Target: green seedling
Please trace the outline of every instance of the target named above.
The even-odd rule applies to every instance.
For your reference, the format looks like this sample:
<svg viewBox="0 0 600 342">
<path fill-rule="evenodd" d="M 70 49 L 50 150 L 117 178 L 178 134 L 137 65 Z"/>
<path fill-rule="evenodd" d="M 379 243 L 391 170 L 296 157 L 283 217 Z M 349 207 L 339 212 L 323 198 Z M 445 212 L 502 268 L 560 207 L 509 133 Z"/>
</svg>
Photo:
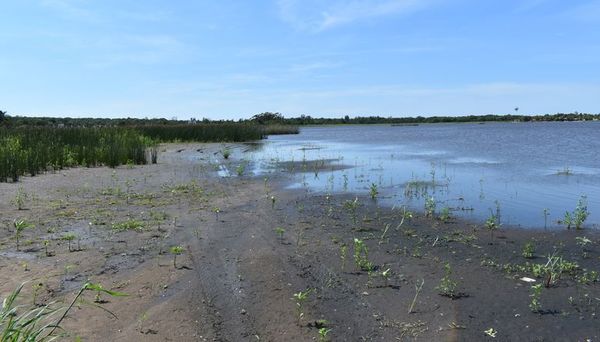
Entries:
<svg viewBox="0 0 600 342">
<path fill-rule="evenodd" d="M 293 298 L 292 299 L 296 302 L 298 320 L 298 324 L 300 324 L 300 322 L 304 316 L 304 304 L 307 300 L 310 295 L 310 294 L 315 290 L 310 288 L 306 290 L 298 292 L 293 294 Z"/>
<path fill-rule="evenodd" d="M 328 335 L 332 330 L 325 327 L 321 327 L 323 328 L 318 329 L 319 338 L 319 342 L 325 342 L 329 341 Z"/>
<path fill-rule="evenodd" d="M 73 251 L 71 247 L 72 240 L 73 241 L 74 241 L 76 237 L 76 235 L 72 233 L 67 233 L 63 235 L 61 239 L 65 241 L 67 241 L 68 245 L 68 251 L 71 252 Z"/>
<path fill-rule="evenodd" d="M 222 155 L 224 159 L 229 159 L 230 155 L 231 155 L 231 151 L 228 147 L 224 148 L 221 152 Z"/>
<path fill-rule="evenodd" d="M 51 255 L 48 249 L 48 248 L 50 244 L 50 240 L 44 240 L 43 243 L 45 251 L 45 255 L 48 257 L 52 256 Z"/>
<path fill-rule="evenodd" d="M 449 263 L 444 264 L 445 275 L 441 280 L 439 285 L 434 289 L 438 290 L 440 295 L 449 297 L 453 298 L 457 295 L 456 291 L 457 283 L 453 280 L 451 278 L 452 271 Z"/>
<path fill-rule="evenodd" d="M 425 212 L 428 217 L 432 217 L 435 215 L 436 207 L 436 201 L 434 197 L 427 197 L 425 201 Z"/>
<path fill-rule="evenodd" d="M 565 212 L 563 222 L 569 230 L 573 225 L 577 230 L 582 229 L 583 225 L 587 219 L 590 213 L 587 208 L 587 196 L 581 196 L 579 200 L 575 210 L 572 212 Z"/>
<path fill-rule="evenodd" d="M 379 193 L 377 184 L 373 183 L 371 183 L 370 188 L 369 194 L 372 200 L 376 200 Z"/>
<path fill-rule="evenodd" d="M 485 228 L 489 230 L 491 235 L 491 240 L 493 240 L 494 235 L 494 231 L 496 231 L 498 229 L 499 225 L 498 220 L 496 215 L 492 214 L 491 214 L 485 222 L 484 224 Z"/>
<path fill-rule="evenodd" d="M 586 245 L 587 246 L 593 242 L 585 236 L 583 237 L 577 237 L 575 238 L 576 242 L 577 245 L 581 247 L 583 259 L 588 257 L 588 253 L 586 249 Z"/>
<path fill-rule="evenodd" d="M 450 209 L 449 207 L 443 207 L 440 213 L 439 219 L 444 222 L 448 222 L 451 218 L 451 214 Z"/>
<path fill-rule="evenodd" d="M 16 244 L 16 248 L 18 252 L 20 248 L 19 242 L 24 230 L 30 228 L 34 227 L 33 225 L 22 219 L 18 219 L 13 221 L 13 225 L 15 229 Z"/>
<path fill-rule="evenodd" d="M 212 211 L 215 213 L 215 217 L 216 221 L 219 221 L 219 214 L 221 211 L 222 210 L 218 207 L 214 207 Z"/>
<path fill-rule="evenodd" d="M 181 246 L 172 246 L 170 249 L 171 255 L 172 253 L 174 257 L 173 262 L 174 268 L 176 268 L 177 270 L 177 265 L 176 260 L 177 262 L 177 256 L 182 254 L 184 250 L 185 249 Z"/>
<path fill-rule="evenodd" d="M 276 197 L 272 195 L 271 194 L 270 199 L 272 207 L 273 210 L 275 208 L 276 198 Z"/>
<path fill-rule="evenodd" d="M 528 242 L 523 246 L 522 255 L 524 258 L 529 259 L 533 258 L 535 251 L 535 246 L 534 242 L 530 241 L 531 242 Z"/>
<path fill-rule="evenodd" d="M 340 246 L 340 256 L 342 263 L 341 267 L 342 271 L 344 271 L 346 263 L 348 248 L 348 247 L 345 243 Z"/>
<path fill-rule="evenodd" d="M 531 311 L 535 313 L 540 312 L 541 307 L 540 298 L 542 292 L 543 286 L 541 283 L 540 284 L 532 285 L 531 288 L 532 293 L 530 294 L 531 300 L 529 307 Z"/>
<path fill-rule="evenodd" d="M 26 201 L 28 197 L 28 195 L 24 190 L 22 186 L 18 187 L 14 202 L 17 206 L 17 210 L 21 210 L 25 209 L 25 201 Z"/>
<path fill-rule="evenodd" d="M 353 223 L 356 224 L 357 222 L 357 210 L 360 205 L 360 204 L 357 197 L 353 200 L 354 201 L 348 200 L 344 202 L 344 208 L 345 208 L 350 212 Z"/>
<path fill-rule="evenodd" d="M 285 229 L 281 227 L 277 227 L 276 229 L 275 227 L 275 232 L 279 235 L 279 239 L 282 240 L 283 240 L 283 236 L 285 232 Z"/>
<path fill-rule="evenodd" d="M 236 167 L 236 172 L 238 177 L 244 176 L 243 175 L 245 171 L 246 165 L 244 162 Z"/>
<path fill-rule="evenodd" d="M 354 241 L 354 258 L 355 264 L 359 270 L 366 271 L 370 271 L 374 268 L 373 264 L 369 261 L 368 256 L 368 248 L 364 242 L 365 241 L 355 238 Z"/>
</svg>

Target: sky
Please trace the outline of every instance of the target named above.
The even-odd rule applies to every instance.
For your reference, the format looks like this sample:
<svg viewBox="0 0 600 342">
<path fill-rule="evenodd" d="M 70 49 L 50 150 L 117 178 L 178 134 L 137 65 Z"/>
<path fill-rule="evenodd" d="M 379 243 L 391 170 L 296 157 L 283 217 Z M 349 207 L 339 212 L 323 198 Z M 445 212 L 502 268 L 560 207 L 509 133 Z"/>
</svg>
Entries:
<svg viewBox="0 0 600 342">
<path fill-rule="evenodd" d="M 0 108 L 10 115 L 92 117 L 145 117 L 230 119 L 247 118 L 264 111 L 280 112 L 287 117 L 305 115 L 329 117 L 377 115 L 388 116 L 499 114 L 515 113 L 516 106 L 519 114 L 539 114 L 563 112 L 600 112 L 600 0 L 252 0 L 143 0 L 5 0 L 0 8 Z"/>
</svg>

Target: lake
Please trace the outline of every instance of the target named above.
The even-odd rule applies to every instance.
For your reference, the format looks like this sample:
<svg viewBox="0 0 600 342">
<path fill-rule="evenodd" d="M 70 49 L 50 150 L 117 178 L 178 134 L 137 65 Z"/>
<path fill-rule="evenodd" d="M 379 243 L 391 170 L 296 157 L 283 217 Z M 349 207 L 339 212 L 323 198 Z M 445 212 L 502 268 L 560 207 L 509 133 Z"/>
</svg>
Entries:
<svg viewBox="0 0 600 342">
<path fill-rule="evenodd" d="M 600 122 L 541 122 L 535 123 L 438 124 L 411 126 L 366 125 L 303 127 L 298 135 L 271 136 L 252 156 L 257 161 L 254 174 L 265 174 L 275 162 L 306 162 L 303 171 L 297 175 L 290 187 L 295 188 L 305 187 L 314 191 L 326 193 L 354 192 L 368 193 L 372 184 L 376 185 L 381 205 L 405 205 L 417 210 L 423 210 L 425 199 L 434 197 L 438 212 L 447 206 L 453 215 L 482 222 L 498 212 L 503 225 L 538 228 L 559 226 L 558 221 L 563 219 L 565 211 L 573 211 L 581 197 L 585 196 L 590 214 L 584 226 L 598 228 L 600 223 Z M 325 161 L 339 167 L 334 171 L 330 168 L 316 173 L 313 169 L 314 161 Z"/>
</svg>

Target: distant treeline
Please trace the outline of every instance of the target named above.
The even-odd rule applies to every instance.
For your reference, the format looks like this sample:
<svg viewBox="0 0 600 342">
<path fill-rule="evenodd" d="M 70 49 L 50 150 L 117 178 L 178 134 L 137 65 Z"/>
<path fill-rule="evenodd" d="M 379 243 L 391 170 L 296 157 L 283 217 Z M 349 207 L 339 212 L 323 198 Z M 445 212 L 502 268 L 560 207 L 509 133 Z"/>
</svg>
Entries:
<svg viewBox="0 0 600 342">
<path fill-rule="evenodd" d="M 457 123 L 480 122 L 526 122 L 549 121 L 583 121 L 600 120 L 600 114 L 574 113 L 566 114 L 562 113 L 551 114 L 531 116 L 529 115 L 485 115 L 453 116 L 435 116 L 425 117 L 421 116 L 413 117 L 398 117 L 360 116 L 351 118 L 347 116 L 339 118 L 314 118 L 308 115 L 304 115 L 294 118 L 290 118 L 279 120 L 279 122 L 292 125 L 320 125 L 343 124 L 414 124 L 437 123 Z"/>
<path fill-rule="evenodd" d="M 9 127 L 38 127 L 42 126 L 65 127 L 139 127 L 146 126 L 161 127 L 179 125 L 196 125 L 219 124 L 231 125 L 242 124 L 248 125 L 257 124 L 261 126 L 265 134 L 280 134 L 297 133 L 297 128 L 292 126 L 311 125 L 357 124 L 407 124 L 485 122 L 514 122 L 559 121 L 583 121 L 600 120 L 600 114 L 580 113 L 563 113 L 540 115 L 518 115 L 514 114 L 502 115 L 437 116 L 396 117 L 364 116 L 349 117 L 348 115 L 337 118 L 316 118 L 309 115 L 303 115 L 296 117 L 286 118 L 280 113 L 267 112 L 258 114 L 249 119 L 231 120 L 221 120 L 197 119 L 183 120 L 159 118 L 155 119 L 125 118 L 110 119 L 106 118 L 65 118 L 9 116 L 4 112 L 0 111 L 0 126 Z"/>
</svg>

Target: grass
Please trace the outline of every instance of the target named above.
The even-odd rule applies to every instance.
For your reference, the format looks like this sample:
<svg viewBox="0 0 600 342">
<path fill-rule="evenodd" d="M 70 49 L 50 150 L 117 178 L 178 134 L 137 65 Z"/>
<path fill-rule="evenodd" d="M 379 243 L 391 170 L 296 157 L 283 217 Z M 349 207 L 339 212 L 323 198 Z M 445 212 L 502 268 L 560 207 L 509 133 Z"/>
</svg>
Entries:
<svg viewBox="0 0 600 342">
<path fill-rule="evenodd" d="M 101 285 L 87 282 L 83 285 L 68 307 L 54 307 L 54 303 L 40 306 L 32 305 L 33 306 L 18 305 L 17 303 L 24 285 L 22 284 L 5 298 L 0 309 L 0 341 L 4 342 L 39 341 L 52 341 L 61 338 L 64 334 L 61 325 L 71 310 L 78 301 L 83 302 L 82 297 L 86 291 L 94 291 L 98 293 L 103 293 L 113 296 L 126 296 L 126 294 L 104 289 Z M 117 317 L 111 312 L 103 308 L 101 308 L 115 317 Z M 62 334 L 54 334 L 58 329 Z"/>
<path fill-rule="evenodd" d="M 164 125 L 153 125 L 122 127 L 75 127 L 71 128 L 49 127 L 25 127 L 10 128 L 0 127 L 0 182 L 18 181 L 20 177 L 27 175 L 33 176 L 49 171 L 79 166 L 91 167 L 98 166 L 116 167 L 120 165 L 140 165 L 149 162 L 156 163 L 158 151 L 157 146 L 159 142 L 237 142 L 259 140 L 269 134 L 298 133 L 298 129 L 290 126 L 263 126 L 245 123 L 203 123 L 201 124 Z"/>
</svg>

